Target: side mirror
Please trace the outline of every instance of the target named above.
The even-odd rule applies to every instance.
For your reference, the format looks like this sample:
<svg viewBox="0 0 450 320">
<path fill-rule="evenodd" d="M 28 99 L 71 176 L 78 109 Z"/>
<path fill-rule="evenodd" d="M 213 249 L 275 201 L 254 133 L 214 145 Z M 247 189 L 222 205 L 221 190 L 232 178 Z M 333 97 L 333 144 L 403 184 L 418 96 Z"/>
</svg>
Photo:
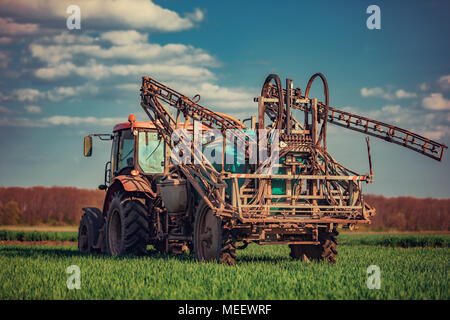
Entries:
<svg viewBox="0 0 450 320">
<path fill-rule="evenodd" d="M 92 137 L 90 136 L 85 136 L 84 139 L 84 146 L 83 150 L 85 158 L 86 157 L 90 157 L 92 154 Z"/>
</svg>

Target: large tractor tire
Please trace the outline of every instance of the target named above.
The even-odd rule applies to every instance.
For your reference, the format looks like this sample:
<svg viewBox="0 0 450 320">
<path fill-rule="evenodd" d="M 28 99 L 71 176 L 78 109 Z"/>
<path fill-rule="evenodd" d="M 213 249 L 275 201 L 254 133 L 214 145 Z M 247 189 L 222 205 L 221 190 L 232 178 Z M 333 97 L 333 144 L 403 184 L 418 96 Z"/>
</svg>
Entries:
<svg viewBox="0 0 450 320">
<path fill-rule="evenodd" d="M 81 219 L 78 232 L 78 248 L 80 252 L 85 253 L 96 253 L 101 251 L 101 246 L 97 246 L 97 242 L 99 238 L 100 229 L 104 226 L 105 220 L 102 215 L 102 212 L 97 208 L 83 208 L 84 213 Z"/>
<path fill-rule="evenodd" d="M 137 255 L 141 255 L 145 254 L 149 236 L 148 233 L 148 221 L 146 208 L 139 200 L 130 198 L 128 194 L 122 190 L 114 194 L 111 199 L 106 220 L 106 248 L 108 253 L 115 256 L 130 254 Z"/>
<path fill-rule="evenodd" d="M 234 242 L 228 229 L 225 222 L 220 218 L 214 215 L 213 212 L 207 204 L 202 200 L 197 207 L 194 226 L 193 248 L 195 257 L 198 261 L 209 262 L 214 261 L 228 265 L 234 265 L 236 256 L 235 251 L 236 250 Z"/>
<path fill-rule="evenodd" d="M 325 231 L 319 231 L 319 240 L 320 244 L 316 245 L 289 245 L 291 251 L 290 256 L 294 259 L 300 259 L 304 261 L 316 260 L 317 261 L 326 261 L 330 263 L 336 263 L 336 255 L 338 254 L 337 247 L 338 243 L 337 238 L 338 233 L 336 229 L 331 232 Z"/>
</svg>

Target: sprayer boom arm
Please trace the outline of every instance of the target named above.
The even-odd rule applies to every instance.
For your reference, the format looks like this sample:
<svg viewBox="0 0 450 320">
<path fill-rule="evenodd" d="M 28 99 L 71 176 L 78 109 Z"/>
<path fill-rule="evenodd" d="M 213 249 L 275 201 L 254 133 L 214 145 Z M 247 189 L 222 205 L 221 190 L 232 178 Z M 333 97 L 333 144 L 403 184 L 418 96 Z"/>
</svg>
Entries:
<svg viewBox="0 0 450 320">
<path fill-rule="evenodd" d="M 407 130 L 398 127 L 365 117 L 329 107 L 328 112 L 327 119 L 329 123 L 382 139 L 388 142 L 394 143 L 410 149 L 429 157 L 439 161 L 442 161 L 444 150 L 447 149 L 447 146 L 434 141 Z M 323 120 L 326 108 L 324 104 L 320 102 L 318 104 L 318 112 Z M 293 107 L 302 110 L 306 109 L 306 104 L 302 103 L 294 102 Z M 302 102 L 302 98 L 296 100 Z"/>
</svg>

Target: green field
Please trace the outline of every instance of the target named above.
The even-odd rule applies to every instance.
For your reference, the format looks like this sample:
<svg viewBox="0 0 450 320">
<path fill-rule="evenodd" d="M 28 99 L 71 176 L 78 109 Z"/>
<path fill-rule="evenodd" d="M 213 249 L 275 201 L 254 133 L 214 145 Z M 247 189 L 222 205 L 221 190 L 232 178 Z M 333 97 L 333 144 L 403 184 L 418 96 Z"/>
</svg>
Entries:
<svg viewBox="0 0 450 320">
<path fill-rule="evenodd" d="M 448 235 L 392 235 L 344 234 L 339 237 L 339 252 L 337 265 L 322 263 L 304 263 L 290 259 L 288 246 L 263 246 L 251 245 L 246 249 L 238 252 L 236 266 L 230 267 L 213 263 L 198 263 L 189 255 L 161 255 L 151 250 L 146 257 L 111 257 L 103 255 L 83 255 L 78 253 L 75 246 L 50 246 L 0 245 L 0 299 L 446 299 L 450 299 L 449 266 L 450 251 Z M 66 284 L 68 276 L 65 269 L 70 265 L 78 265 L 81 270 L 81 290 L 68 290 Z M 367 289 L 366 282 L 368 275 L 366 271 L 369 265 L 379 265 L 381 272 L 381 289 Z"/>
</svg>

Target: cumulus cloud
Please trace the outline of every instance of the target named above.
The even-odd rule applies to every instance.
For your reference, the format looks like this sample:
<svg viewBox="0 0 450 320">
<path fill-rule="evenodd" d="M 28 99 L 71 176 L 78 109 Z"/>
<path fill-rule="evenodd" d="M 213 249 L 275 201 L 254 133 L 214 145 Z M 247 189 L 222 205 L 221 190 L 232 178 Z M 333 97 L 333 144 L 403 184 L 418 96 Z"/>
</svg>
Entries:
<svg viewBox="0 0 450 320">
<path fill-rule="evenodd" d="M 96 93 L 99 91 L 98 87 L 90 84 L 80 85 L 82 86 L 60 87 L 56 87 L 53 89 L 46 92 L 46 97 L 51 101 L 60 101 L 66 98 L 83 96 Z"/>
<path fill-rule="evenodd" d="M 439 86 L 445 91 L 450 90 L 450 75 L 446 75 L 441 77 L 440 77 L 438 81 Z"/>
<path fill-rule="evenodd" d="M 153 43 L 147 43 L 148 35 L 140 33 L 134 30 L 127 31 L 114 31 L 102 33 L 98 39 L 84 35 L 80 40 L 82 42 L 76 42 L 76 38 L 60 35 L 60 39 L 70 40 L 72 45 L 68 46 L 64 42 L 48 44 L 42 41 L 33 42 L 29 47 L 32 57 L 36 58 L 52 66 L 72 60 L 75 57 L 83 56 L 87 58 L 106 59 L 108 60 L 119 59 L 131 61 L 154 61 L 163 62 L 169 64 L 195 64 L 205 66 L 217 66 L 218 64 L 214 58 L 203 50 L 189 45 L 170 43 L 165 45 L 161 45 Z M 113 44 L 111 45 L 106 45 L 100 41 L 103 40 Z"/>
<path fill-rule="evenodd" d="M 41 119 L 41 123 L 56 126 L 65 125 L 69 126 L 74 125 L 76 126 L 81 125 L 93 125 L 108 126 L 112 126 L 120 122 L 124 122 L 124 118 L 120 117 L 121 118 L 109 117 L 102 118 L 92 117 L 87 117 L 65 116 L 54 116 Z"/>
<path fill-rule="evenodd" d="M 19 35 L 32 34 L 37 32 L 39 28 L 40 27 L 36 24 L 28 23 L 17 23 L 13 20 L 15 19 L 9 18 L 10 17 L 4 18 L 0 17 L 0 34 L 5 35 L 9 35 L 14 36 Z M 1 9 L 1 5 L 0 3 L 0 7 Z"/>
<path fill-rule="evenodd" d="M 450 110 L 450 100 L 446 99 L 441 93 L 430 93 L 432 94 L 428 96 L 423 98 L 422 103 L 423 107 L 427 109 L 434 110 Z"/>
<path fill-rule="evenodd" d="M 201 9 L 197 8 L 192 13 L 188 13 L 187 12 L 186 17 L 192 21 L 197 22 L 201 22 L 204 18 L 204 13 Z"/>
<path fill-rule="evenodd" d="M 47 117 L 39 119 L 33 119 L 22 117 L 11 118 L 7 117 L 0 117 L 0 127 L 28 127 L 45 128 L 59 126 L 84 126 L 82 125 L 91 126 L 103 126 L 108 127 L 124 121 L 124 117 L 88 117 L 66 116 L 57 115 L 55 116 Z"/>
<path fill-rule="evenodd" d="M 79 66 L 69 62 L 52 67 L 39 68 L 34 73 L 36 77 L 49 80 L 65 78 L 71 76 L 79 76 L 98 80 L 109 77 L 116 76 L 122 77 L 131 76 L 141 76 L 146 74 L 154 76 L 164 80 L 172 77 L 188 80 L 210 79 L 211 80 L 215 79 L 214 74 L 209 70 L 205 68 L 186 65 L 167 65 L 155 63 L 156 64 L 145 64 L 141 65 L 135 64 L 119 64 L 109 65 L 97 63 L 95 60 L 91 60 L 87 65 Z"/>
<path fill-rule="evenodd" d="M 388 100 L 411 98 L 417 97 L 417 94 L 412 92 L 408 92 L 402 89 L 398 89 L 393 94 L 390 90 L 379 87 L 369 88 L 363 87 L 360 92 L 361 92 L 361 96 L 366 97 L 375 97 L 382 98 Z"/>
<path fill-rule="evenodd" d="M 54 28 L 66 19 L 66 6 L 74 3 L 64 0 L 31 1 L 19 0 L 1 0 L 0 5 L 3 14 L 11 17 L 8 23 L 31 24 L 38 26 L 39 35 L 32 38 L 25 38 L 21 43 L 23 50 L 17 51 L 21 63 L 27 67 L 27 75 L 34 77 L 33 82 L 41 85 L 36 89 L 22 83 L 21 88 L 12 89 L 7 96 L 0 94 L 0 100 L 22 102 L 21 108 L 29 113 L 38 113 L 42 111 L 38 106 L 42 100 L 55 103 L 78 97 L 88 99 L 97 96 L 107 96 L 109 102 L 119 104 L 123 90 L 128 96 L 131 91 L 138 97 L 141 76 L 148 75 L 171 86 L 175 89 L 187 95 L 201 94 L 203 105 L 217 111 L 248 116 L 256 111 L 256 105 L 253 101 L 253 94 L 259 91 L 236 87 L 226 87 L 219 85 L 213 68 L 221 67 L 221 63 L 212 55 L 203 49 L 182 43 L 169 43 L 163 44 L 152 42 L 149 36 L 153 31 L 166 32 L 185 30 L 193 27 L 204 19 L 205 12 L 198 8 L 189 13 L 179 13 L 163 8 L 149 0 L 109 1 L 106 5 L 103 1 L 93 0 L 81 0 L 76 3 L 81 8 L 82 26 L 90 26 L 81 33 L 64 30 L 65 26 Z M 95 117 L 59 116 L 37 119 L 21 118 L 7 119 L 25 126 L 46 127 L 57 125 L 72 125 L 93 124 Z M 102 118 L 101 123 L 110 123 L 110 118 Z M 4 120 L 4 125 L 12 123 Z"/>
<path fill-rule="evenodd" d="M 91 28 L 96 27 L 109 27 L 134 28 L 170 32 L 184 30 L 192 28 L 195 24 L 203 20 L 203 13 L 200 9 L 196 9 L 193 13 L 186 13 L 183 17 L 171 10 L 163 8 L 149 0 L 129 0 L 125 1 L 117 0 L 113 0 L 106 2 L 99 0 L 77 0 L 76 3 L 81 9 L 82 25 L 89 25 Z M 0 11 L 9 16 L 30 19 L 41 24 L 54 25 L 61 22 L 67 17 L 66 10 L 68 6 L 74 4 L 72 0 L 2 0 L 0 3 Z"/>
<path fill-rule="evenodd" d="M 0 117 L 0 127 L 38 127 L 43 128 L 41 127 L 46 127 L 46 125 L 38 121 L 33 120 L 28 118 L 18 118 Z"/>
<path fill-rule="evenodd" d="M 13 98 L 14 98 L 19 101 L 24 102 L 32 102 L 44 97 L 45 97 L 45 93 L 42 92 L 36 89 L 30 88 L 25 88 L 21 89 L 17 89 L 13 90 Z"/>
<path fill-rule="evenodd" d="M 419 89 L 422 91 L 426 91 L 430 89 L 430 86 L 426 83 L 422 83 L 419 85 Z"/>
<path fill-rule="evenodd" d="M 10 96 L 3 96 L 3 100 L 11 100 L 23 102 L 34 102 L 45 99 L 51 101 L 55 102 L 60 101 L 66 98 L 82 96 L 88 94 L 94 94 L 98 92 L 98 87 L 89 83 L 84 85 L 76 86 L 55 87 L 49 90 L 39 90 L 31 88 L 25 88 L 15 89 Z"/>
<path fill-rule="evenodd" d="M 412 92 L 408 92 L 402 89 L 400 89 L 395 92 L 395 94 L 396 98 L 400 99 L 407 98 L 412 98 L 417 97 L 417 94 Z"/>
<path fill-rule="evenodd" d="M 27 105 L 29 106 L 25 106 L 24 108 L 28 113 L 37 114 L 42 112 L 41 108 L 39 106 L 31 105 Z"/>
<path fill-rule="evenodd" d="M 147 42 L 148 38 L 148 34 L 144 33 L 137 32 L 136 30 L 124 30 L 126 31 L 120 30 L 122 31 L 111 31 L 102 33 L 100 37 L 102 40 L 106 40 L 116 45 L 129 45 L 137 43 L 143 43 Z"/>
<path fill-rule="evenodd" d="M 180 92 L 191 97 L 199 93 L 201 98 L 200 104 L 211 109 L 228 113 L 238 116 L 248 116 L 254 113 L 257 104 L 253 102 L 253 98 L 257 89 L 252 90 L 247 88 L 231 87 L 224 87 L 208 82 L 190 83 L 192 84 L 183 83 L 176 81 L 171 81 L 167 84 Z"/>
<path fill-rule="evenodd" d="M 380 87 L 370 88 L 363 87 L 361 90 L 361 95 L 364 97 L 378 97 L 390 100 L 394 99 L 392 94 L 385 91 L 386 90 Z"/>
</svg>

